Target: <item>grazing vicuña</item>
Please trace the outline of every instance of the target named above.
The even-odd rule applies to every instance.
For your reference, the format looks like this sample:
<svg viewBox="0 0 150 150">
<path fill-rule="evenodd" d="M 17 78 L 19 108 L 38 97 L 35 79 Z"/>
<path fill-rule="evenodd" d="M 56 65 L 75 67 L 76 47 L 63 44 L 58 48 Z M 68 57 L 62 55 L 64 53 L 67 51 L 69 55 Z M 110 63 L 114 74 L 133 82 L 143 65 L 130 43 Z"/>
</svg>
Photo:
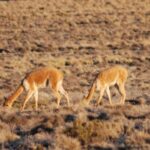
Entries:
<svg viewBox="0 0 150 150">
<path fill-rule="evenodd" d="M 109 101 L 112 106 L 111 94 L 110 96 L 110 91 L 109 87 L 115 85 L 117 85 L 119 91 L 122 97 L 121 96 L 120 104 L 124 104 L 126 96 L 125 85 L 126 80 L 128 75 L 127 69 L 123 68 L 125 67 L 119 66 L 116 66 L 112 67 L 108 69 L 106 69 L 99 73 L 94 82 L 86 98 L 84 98 L 84 102 L 85 100 L 88 104 L 89 103 L 93 95 L 96 88 L 100 91 L 100 93 L 97 103 L 98 106 L 100 103 L 102 98 L 105 91 L 106 90 L 109 100 Z"/>
<path fill-rule="evenodd" d="M 36 111 L 38 108 L 38 88 L 41 88 L 49 85 L 52 90 L 52 91 L 57 98 L 57 107 L 59 107 L 60 103 L 61 96 L 60 93 L 66 97 L 68 105 L 69 105 L 69 98 L 67 93 L 64 89 L 62 85 L 63 79 L 63 73 L 58 70 L 54 68 L 48 67 L 43 67 L 45 68 L 41 68 L 30 73 L 24 78 L 21 84 L 13 94 L 4 102 L 4 106 L 6 106 L 11 107 L 14 102 L 17 98 L 24 90 L 28 92 L 23 104 L 21 110 L 24 110 L 25 106 L 27 102 L 31 97 L 33 95 L 34 95 L 35 101 L 35 105 Z"/>
</svg>

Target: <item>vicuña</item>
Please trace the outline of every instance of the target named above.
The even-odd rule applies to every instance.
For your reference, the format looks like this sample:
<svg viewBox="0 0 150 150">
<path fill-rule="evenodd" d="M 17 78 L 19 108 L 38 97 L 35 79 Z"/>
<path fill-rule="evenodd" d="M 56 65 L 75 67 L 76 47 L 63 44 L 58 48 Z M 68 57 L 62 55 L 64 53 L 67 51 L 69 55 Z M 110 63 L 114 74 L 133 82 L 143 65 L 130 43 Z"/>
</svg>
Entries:
<svg viewBox="0 0 150 150">
<path fill-rule="evenodd" d="M 21 108 L 21 110 L 24 110 L 26 104 L 31 97 L 33 95 L 34 95 L 35 101 L 35 108 L 37 111 L 38 107 L 38 89 L 44 87 L 48 86 L 52 89 L 52 93 L 56 96 L 57 100 L 57 106 L 58 108 L 60 104 L 61 94 L 65 96 L 67 100 L 68 106 L 69 104 L 69 99 L 68 94 L 64 89 L 62 85 L 63 81 L 63 73 L 58 70 L 55 68 L 47 67 L 43 67 L 31 72 L 25 77 L 20 85 L 14 93 L 9 97 L 5 100 L 4 105 L 5 106 L 11 107 L 14 102 L 24 90 L 27 91 L 27 94 L 25 99 Z"/>
<path fill-rule="evenodd" d="M 128 74 L 127 69 L 121 66 L 115 66 L 104 70 L 99 73 L 94 82 L 90 90 L 89 91 L 88 95 L 84 99 L 87 103 L 88 104 L 92 98 L 93 95 L 96 88 L 99 92 L 100 91 L 99 97 L 97 103 L 98 106 L 101 102 L 104 92 L 106 91 L 107 94 L 109 99 L 110 104 L 112 105 L 112 101 L 111 97 L 110 90 L 109 88 L 114 85 L 117 85 L 119 91 L 121 95 L 120 105 L 125 103 L 126 94 L 125 87 L 125 83 L 127 79 Z"/>
</svg>

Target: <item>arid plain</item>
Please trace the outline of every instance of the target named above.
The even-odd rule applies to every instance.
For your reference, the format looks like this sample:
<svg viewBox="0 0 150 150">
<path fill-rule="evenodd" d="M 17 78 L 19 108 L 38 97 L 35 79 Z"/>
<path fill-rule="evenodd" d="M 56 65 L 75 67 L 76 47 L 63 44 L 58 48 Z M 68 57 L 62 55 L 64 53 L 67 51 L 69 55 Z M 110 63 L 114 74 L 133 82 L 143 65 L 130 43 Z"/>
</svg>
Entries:
<svg viewBox="0 0 150 150">
<path fill-rule="evenodd" d="M 141 149 L 146 150 L 150 149 L 150 0 L 21 0 L 0 0 L 0 106 L 0 149 L 23 150 L 45 150 L 49 149 L 62 150 L 108 150 Z M 12 109 L 5 108 L 2 106 L 4 99 L 10 95 L 19 85 L 26 74 L 37 68 L 44 66 L 53 66 L 63 71 L 65 76 L 63 86 L 68 91 L 71 101 L 71 106 L 67 107 L 66 99 L 62 99 L 60 108 L 56 110 L 56 100 L 53 96 L 49 88 L 39 90 L 39 111 L 34 111 L 34 98 L 29 101 L 24 112 L 19 111 L 26 93 L 20 96 L 14 104 Z M 125 86 L 127 93 L 125 105 L 111 107 L 106 94 L 103 98 L 103 104 L 97 107 L 94 105 L 99 93 L 95 94 L 89 106 L 82 105 L 81 101 L 87 93 L 97 74 L 103 69 L 117 64 L 124 66 L 130 72 Z M 120 95 L 116 89 L 112 86 L 111 93 L 114 105 L 119 101 Z"/>
</svg>

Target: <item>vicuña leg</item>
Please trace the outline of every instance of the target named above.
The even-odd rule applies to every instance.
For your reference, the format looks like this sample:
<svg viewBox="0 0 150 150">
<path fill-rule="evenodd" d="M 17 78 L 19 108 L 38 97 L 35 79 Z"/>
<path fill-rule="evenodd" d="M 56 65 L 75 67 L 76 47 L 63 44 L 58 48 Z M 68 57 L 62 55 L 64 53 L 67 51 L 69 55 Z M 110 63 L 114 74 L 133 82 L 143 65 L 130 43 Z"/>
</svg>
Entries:
<svg viewBox="0 0 150 150">
<path fill-rule="evenodd" d="M 112 101 L 110 91 L 109 87 L 107 87 L 106 90 L 109 100 L 111 106 L 112 104 L 113 106 Z"/>
<path fill-rule="evenodd" d="M 121 98 L 120 103 L 123 104 L 125 103 L 126 94 L 124 84 L 123 83 L 118 85 L 119 89 L 119 91 L 122 97 Z"/>
<path fill-rule="evenodd" d="M 34 94 L 35 102 L 35 109 L 37 112 L 38 108 L 38 91 L 36 90 Z"/>
<path fill-rule="evenodd" d="M 59 87 L 59 89 L 60 93 L 65 96 L 65 97 L 67 101 L 68 106 L 70 106 L 70 103 L 68 94 L 64 89 L 62 85 Z"/>
<path fill-rule="evenodd" d="M 33 95 L 33 91 L 30 90 L 27 95 L 24 101 L 23 105 L 21 109 L 21 111 L 23 111 L 27 102 L 31 97 Z"/>
<path fill-rule="evenodd" d="M 100 91 L 100 93 L 97 104 L 98 106 L 100 104 L 105 90 L 105 88 L 101 88 Z"/>
</svg>

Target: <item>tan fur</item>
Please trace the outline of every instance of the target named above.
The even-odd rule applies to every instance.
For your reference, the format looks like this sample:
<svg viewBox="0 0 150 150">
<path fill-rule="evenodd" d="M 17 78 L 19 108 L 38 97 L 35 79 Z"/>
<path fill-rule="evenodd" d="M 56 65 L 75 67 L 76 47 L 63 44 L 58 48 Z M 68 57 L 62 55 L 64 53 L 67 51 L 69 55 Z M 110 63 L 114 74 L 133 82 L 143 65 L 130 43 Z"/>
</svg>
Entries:
<svg viewBox="0 0 150 150">
<path fill-rule="evenodd" d="M 127 79 L 128 73 L 126 69 L 124 67 L 120 66 L 116 66 L 112 67 L 108 69 L 106 69 L 99 73 L 90 90 L 89 91 L 88 95 L 87 96 L 84 100 L 88 103 L 89 103 L 93 95 L 96 88 L 96 86 L 98 91 L 99 89 L 100 93 L 97 103 L 99 105 L 103 96 L 103 95 L 105 91 L 106 90 L 109 100 L 109 101 L 112 106 L 112 103 L 109 87 L 115 85 L 119 86 L 118 87 L 118 89 L 122 97 L 121 98 L 120 103 L 123 104 L 124 104 L 126 96 L 125 87 L 125 83 Z"/>
<path fill-rule="evenodd" d="M 57 98 L 57 107 L 59 107 L 60 103 L 61 96 L 60 93 L 66 97 L 68 105 L 69 105 L 69 98 L 67 93 L 64 89 L 62 85 L 63 79 L 63 73 L 58 70 L 54 68 L 46 67 L 34 71 L 30 73 L 30 74 L 26 76 L 22 83 L 16 91 L 4 102 L 4 106 L 8 106 L 11 107 L 14 102 L 17 98 L 24 90 L 28 91 L 27 95 L 24 101 L 22 108 L 23 111 L 27 102 L 31 97 L 33 95 L 34 95 L 35 101 L 35 105 L 36 111 L 38 108 L 38 89 L 47 86 L 45 85 L 49 82 L 50 87 L 52 90 L 52 91 Z"/>
</svg>

